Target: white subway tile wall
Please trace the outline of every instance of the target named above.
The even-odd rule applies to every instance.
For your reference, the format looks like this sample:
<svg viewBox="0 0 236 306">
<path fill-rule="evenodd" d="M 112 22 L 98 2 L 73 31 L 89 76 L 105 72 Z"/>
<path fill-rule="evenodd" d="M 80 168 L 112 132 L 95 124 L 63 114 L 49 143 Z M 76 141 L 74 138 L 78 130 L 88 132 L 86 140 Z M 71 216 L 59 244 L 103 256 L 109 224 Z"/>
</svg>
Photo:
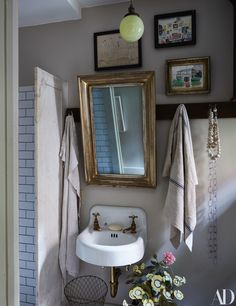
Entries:
<svg viewBox="0 0 236 306">
<path fill-rule="evenodd" d="M 107 119 L 105 105 L 105 99 L 102 91 L 98 89 L 93 89 L 93 99 L 94 103 L 93 107 L 93 111 L 95 130 L 96 153 L 97 160 L 98 164 L 98 173 L 114 173 L 112 155 L 109 138 L 108 124 Z"/>
<path fill-rule="evenodd" d="M 34 151 L 35 147 L 34 140 L 34 87 L 32 86 L 19 87 L 19 232 L 20 270 L 20 306 L 34 306 L 36 303 L 36 269 L 35 220 L 35 179 L 34 172 L 35 168 Z"/>
</svg>

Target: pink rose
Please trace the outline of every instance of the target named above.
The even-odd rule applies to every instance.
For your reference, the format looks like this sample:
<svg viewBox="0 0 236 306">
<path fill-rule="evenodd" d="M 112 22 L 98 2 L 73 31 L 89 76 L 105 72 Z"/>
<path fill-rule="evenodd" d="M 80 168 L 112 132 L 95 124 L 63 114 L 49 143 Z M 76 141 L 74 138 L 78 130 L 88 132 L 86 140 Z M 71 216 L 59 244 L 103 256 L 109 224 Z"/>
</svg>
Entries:
<svg viewBox="0 0 236 306">
<path fill-rule="evenodd" d="M 171 265 L 175 262 L 176 258 L 175 257 L 172 253 L 173 252 L 166 252 L 164 253 L 164 257 L 163 261 L 164 261 L 166 265 Z"/>
</svg>

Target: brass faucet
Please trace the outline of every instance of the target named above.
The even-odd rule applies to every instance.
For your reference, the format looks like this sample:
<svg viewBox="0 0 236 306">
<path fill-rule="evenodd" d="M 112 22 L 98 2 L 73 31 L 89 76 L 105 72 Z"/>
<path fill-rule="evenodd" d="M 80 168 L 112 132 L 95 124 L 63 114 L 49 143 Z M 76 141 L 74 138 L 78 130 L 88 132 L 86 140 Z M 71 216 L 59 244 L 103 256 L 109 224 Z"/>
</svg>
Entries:
<svg viewBox="0 0 236 306">
<path fill-rule="evenodd" d="M 97 217 L 101 215 L 98 213 L 93 213 L 93 215 L 95 218 L 94 217 L 93 230 L 96 231 L 101 231 L 100 224 L 99 226 L 98 218 Z"/>
<path fill-rule="evenodd" d="M 123 233 L 125 233 L 129 231 L 130 231 L 131 234 L 135 234 L 136 232 L 136 226 L 135 219 L 139 217 L 134 215 L 128 217 L 132 219 L 131 226 L 123 230 Z"/>
</svg>

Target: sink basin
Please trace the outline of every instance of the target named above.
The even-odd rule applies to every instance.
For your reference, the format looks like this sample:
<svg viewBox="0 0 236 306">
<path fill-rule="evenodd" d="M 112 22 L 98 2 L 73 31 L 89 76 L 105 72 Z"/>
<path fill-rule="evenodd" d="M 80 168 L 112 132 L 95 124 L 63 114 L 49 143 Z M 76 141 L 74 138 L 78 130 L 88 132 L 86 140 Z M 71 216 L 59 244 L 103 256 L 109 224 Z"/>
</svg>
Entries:
<svg viewBox="0 0 236 306">
<path fill-rule="evenodd" d="M 78 236 L 76 244 L 76 253 L 79 258 L 89 263 L 101 266 L 122 266 L 132 264 L 142 259 L 144 255 L 147 240 L 146 225 L 146 214 L 141 208 L 113 206 L 97 205 L 90 210 L 90 219 L 89 224 L 82 233 Z M 135 220 L 137 228 L 136 227 L 137 234 L 125 233 L 118 231 L 109 230 L 109 225 L 114 223 L 116 224 L 120 224 L 122 228 L 126 228 L 130 226 L 132 220 L 128 217 L 132 215 L 139 216 Z M 100 213 L 99 222 L 102 231 L 93 231 L 93 224 L 94 218 L 93 213 Z"/>
</svg>

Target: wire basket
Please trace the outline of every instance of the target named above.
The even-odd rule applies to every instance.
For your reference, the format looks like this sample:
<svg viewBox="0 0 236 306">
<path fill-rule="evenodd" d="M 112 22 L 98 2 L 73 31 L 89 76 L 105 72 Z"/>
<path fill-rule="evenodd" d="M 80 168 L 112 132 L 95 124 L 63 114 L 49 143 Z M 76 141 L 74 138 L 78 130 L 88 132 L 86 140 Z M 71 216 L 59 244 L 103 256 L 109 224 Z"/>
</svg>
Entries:
<svg viewBox="0 0 236 306">
<path fill-rule="evenodd" d="M 74 279 L 67 284 L 64 289 L 64 293 L 68 301 L 70 306 L 100 306 L 104 304 L 108 289 L 107 285 L 100 277 L 94 276 L 89 275 L 87 276 L 82 276 Z"/>
</svg>

